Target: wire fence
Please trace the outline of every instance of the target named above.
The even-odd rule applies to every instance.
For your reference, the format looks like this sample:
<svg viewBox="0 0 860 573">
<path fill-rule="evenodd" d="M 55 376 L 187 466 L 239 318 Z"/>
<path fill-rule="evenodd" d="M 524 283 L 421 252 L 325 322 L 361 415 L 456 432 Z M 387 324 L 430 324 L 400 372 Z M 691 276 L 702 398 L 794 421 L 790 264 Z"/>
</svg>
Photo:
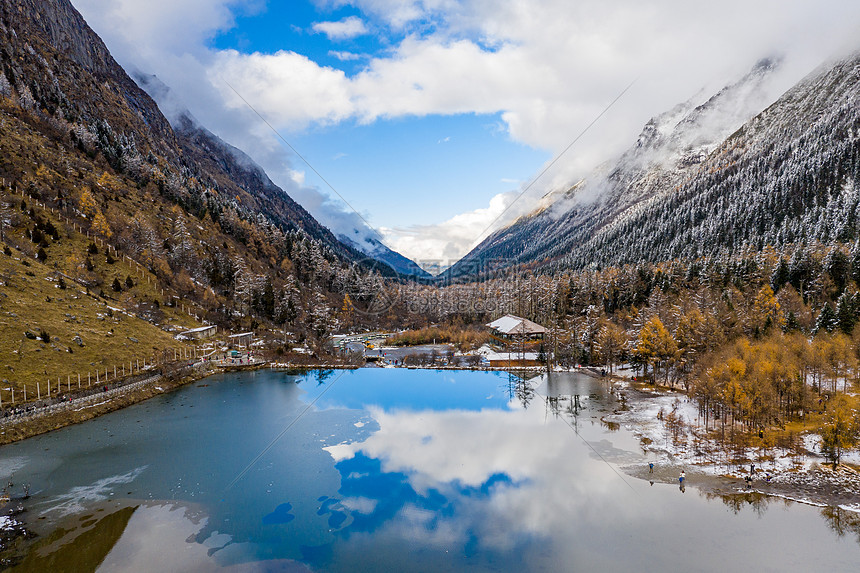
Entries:
<svg viewBox="0 0 860 573">
<path fill-rule="evenodd" d="M 27 200 L 38 206 L 44 211 L 50 211 L 52 215 L 56 215 L 60 220 L 71 226 L 72 230 L 87 237 L 98 247 L 106 249 L 106 252 L 126 263 L 133 266 L 135 275 L 140 278 L 146 278 L 147 284 L 158 283 L 152 271 L 145 266 L 90 229 L 85 228 L 83 223 L 75 219 L 74 213 L 70 216 L 67 209 L 46 204 L 37 198 L 27 194 L 23 189 L 17 190 L 7 186 L 6 180 L 2 178 L 2 187 L 13 196 L 20 194 L 22 200 Z M 185 314 L 200 321 L 207 311 L 204 307 L 194 301 L 183 299 L 177 294 L 170 293 L 168 289 L 171 305 Z M 162 296 L 166 295 L 164 287 L 159 287 Z"/>
<path fill-rule="evenodd" d="M 106 403 L 121 395 L 125 395 L 161 380 L 166 377 L 179 378 L 194 374 L 198 374 L 208 369 L 207 365 L 201 362 L 188 363 L 184 360 L 157 365 L 149 365 L 146 370 L 134 375 L 82 389 L 43 398 L 30 402 L 7 407 L 0 412 L 0 427 L 60 412 L 77 411 Z"/>
<path fill-rule="evenodd" d="M 58 401 L 66 401 L 71 397 L 85 396 L 97 391 L 126 385 L 159 369 L 171 369 L 190 361 L 196 361 L 200 352 L 198 347 L 176 347 L 163 350 L 150 357 L 139 358 L 110 367 L 101 367 L 95 370 L 79 371 L 33 383 L 25 383 L 16 385 L 4 383 L 0 389 L 0 416 L 5 417 L 11 412 L 45 407 Z"/>
</svg>

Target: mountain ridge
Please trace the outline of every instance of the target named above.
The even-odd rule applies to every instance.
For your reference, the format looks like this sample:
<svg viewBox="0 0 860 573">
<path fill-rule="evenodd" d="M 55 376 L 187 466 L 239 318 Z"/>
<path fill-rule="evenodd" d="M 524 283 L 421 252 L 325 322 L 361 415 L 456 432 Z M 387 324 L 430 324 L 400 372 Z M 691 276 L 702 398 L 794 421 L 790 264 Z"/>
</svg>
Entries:
<svg viewBox="0 0 860 573">
<path fill-rule="evenodd" d="M 321 345 L 335 329 L 377 324 L 378 313 L 364 312 L 382 292 L 381 273 L 397 276 L 387 265 L 371 265 L 366 254 L 341 242 L 277 186 L 253 161 L 187 116 L 174 129 L 151 96 L 123 70 L 68 0 L 0 0 L 0 229 L 6 248 L 18 261 L 48 263 L 55 272 L 71 277 L 100 298 L 117 292 L 117 306 L 132 314 L 180 303 L 203 319 L 227 329 L 278 329 L 294 332 L 293 342 Z M 99 264 L 105 252 L 91 248 L 80 236 L 110 244 L 110 262 Z M 117 276 L 117 269 L 131 264 L 140 277 Z M 161 321 L 164 313 L 151 312 L 146 320 Z M 137 287 L 141 278 L 150 288 Z"/>
<path fill-rule="evenodd" d="M 318 221 L 271 179 L 264 169 L 242 150 L 228 143 L 201 124 L 185 106 L 174 98 L 168 86 L 155 76 L 135 70 L 132 75 L 138 85 L 152 97 L 173 126 L 186 153 L 193 153 L 200 149 L 210 152 L 208 160 L 216 162 L 231 176 L 243 182 L 248 189 L 252 189 L 261 200 L 280 196 L 292 211 L 299 212 L 299 216 L 294 218 L 302 222 L 302 228 L 313 237 L 330 242 L 335 239 L 353 251 L 352 258 L 359 259 L 368 256 L 384 264 L 380 269 L 391 268 L 385 273 L 426 278 L 430 276 L 411 260 L 392 250 L 377 240 L 355 241 L 343 234 L 336 234 Z M 266 205 L 256 205 L 261 211 L 267 212 Z M 361 242 L 374 242 L 364 247 Z"/>
<path fill-rule="evenodd" d="M 698 141 L 702 130 L 690 128 L 702 123 L 703 113 L 720 114 L 719 97 L 730 103 L 733 91 L 744 97 L 758 92 L 756 87 L 776 66 L 770 59 L 760 63 L 742 80 L 721 90 L 706 102 L 712 109 L 686 106 L 698 114 L 693 118 L 683 104 L 648 122 L 636 142 L 606 172 L 606 176 L 576 187 L 540 211 L 524 217 L 487 238 L 451 270 L 449 277 L 467 277 L 471 269 L 488 270 L 490 260 L 498 267 L 509 268 L 517 267 L 578 270 L 592 266 L 612 266 L 635 262 L 666 260 L 674 256 L 693 258 L 725 249 L 738 249 L 740 245 L 728 245 L 712 234 L 710 241 L 689 232 L 690 223 L 674 212 L 673 197 L 682 194 L 692 202 L 695 188 L 701 193 L 707 185 L 718 185 L 720 176 L 732 176 L 732 169 L 750 144 L 749 137 L 752 129 L 763 129 L 774 143 L 782 137 L 801 138 L 777 126 L 779 116 L 792 116 L 794 125 L 803 113 L 792 100 L 805 90 L 826 90 L 816 84 L 816 78 L 839 73 L 840 64 L 822 65 L 773 102 L 757 103 L 763 108 L 738 126 L 724 121 L 711 143 Z M 674 243 L 667 244 L 648 238 L 672 232 L 665 230 L 674 227 L 682 230 L 688 240 L 698 245 L 697 249 L 685 249 Z M 672 129 L 680 142 L 696 143 L 696 146 L 678 144 L 661 132 L 659 118 L 680 115 L 684 117 Z M 806 112 L 809 118 L 828 114 L 828 109 L 836 104 L 826 97 L 806 96 L 819 106 Z M 670 143 L 671 168 L 649 159 L 653 146 L 666 150 L 666 140 Z M 768 149 L 756 148 L 756 160 L 773 170 L 768 174 L 778 180 L 777 166 L 767 166 Z M 832 90 L 836 95 L 857 91 L 857 78 L 848 80 Z M 694 217 L 713 219 L 723 216 L 719 206 L 710 205 L 711 211 L 699 209 Z M 758 185 L 767 186 L 766 176 L 749 172 L 745 175 L 756 180 Z M 727 204 L 733 202 L 730 190 L 722 189 L 719 200 Z M 664 213 L 658 230 L 648 218 L 658 218 L 654 211 Z M 856 54 L 840 62 L 849 67 L 858 60 Z M 638 237 L 639 244 L 625 238 L 624 231 Z M 747 240 L 754 240 L 754 233 L 747 233 Z"/>
</svg>

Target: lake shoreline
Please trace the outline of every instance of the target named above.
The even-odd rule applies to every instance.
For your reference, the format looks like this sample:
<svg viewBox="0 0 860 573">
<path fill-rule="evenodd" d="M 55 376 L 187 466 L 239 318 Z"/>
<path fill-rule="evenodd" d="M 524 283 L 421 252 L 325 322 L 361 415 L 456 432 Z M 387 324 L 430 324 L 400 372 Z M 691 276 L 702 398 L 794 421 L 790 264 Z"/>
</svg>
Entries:
<svg viewBox="0 0 860 573">
<path fill-rule="evenodd" d="M 651 474 L 647 467 L 629 466 L 621 468 L 628 476 L 657 483 L 677 483 L 679 473 L 683 468 L 687 473 L 686 484 L 713 494 L 758 494 L 818 506 L 832 506 L 860 512 L 860 472 L 842 463 L 836 470 L 823 463 L 812 463 L 808 467 L 773 473 L 771 480 L 766 482 L 764 471 L 759 471 L 748 488 L 740 464 L 733 471 L 720 471 L 720 465 L 675 449 L 646 444 L 642 449 L 664 458 Z M 262 363 L 251 365 L 217 367 L 172 380 L 160 378 L 130 392 L 118 395 L 97 404 L 76 409 L 71 412 L 55 412 L 10 422 L 0 419 L 0 446 L 12 443 L 96 418 L 218 374 L 265 369 L 301 372 L 320 369 L 326 370 L 356 369 L 356 367 L 337 363 L 323 364 Z M 632 411 L 644 410 L 650 399 L 680 398 L 682 394 L 668 389 L 638 388 L 630 379 L 619 376 L 604 376 L 597 370 L 581 367 L 567 370 L 610 382 Z M 648 433 L 642 418 L 615 414 L 605 418 L 616 420 L 630 427 L 634 434 L 643 439 Z M 470 367 L 449 368 L 432 366 L 398 366 L 397 368 L 431 370 L 508 371 L 508 368 Z M 547 370 L 534 367 L 516 371 L 538 374 Z"/>
<path fill-rule="evenodd" d="M 607 420 L 626 425 L 641 441 L 643 450 L 657 457 L 653 470 L 646 465 L 621 468 L 632 477 L 662 483 L 677 483 L 681 470 L 686 472 L 685 484 L 715 495 L 760 495 L 792 501 L 818 507 L 829 506 L 860 513 L 860 472 L 848 463 L 841 463 L 835 468 L 820 455 L 808 449 L 797 459 L 776 456 L 776 448 L 766 451 L 764 457 L 756 454 L 757 450 L 749 448 L 749 456 L 739 463 L 713 456 L 725 448 L 714 439 L 700 434 L 701 428 L 691 419 L 679 446 L 670 436 L 658 412 L 669 409 L 680 401 L 689 411 L 691 404 L 684 393 L 665 388 L 642 385 L 622 376 L 608 377 L 615 392 L 622 396 L 627 409 L 606 417 Z M 750 472 L 751 463 L 755 468 Z"/>
<path fill-rule="evenodd" d="M 122 409 L 221 372 L 232 370 L 232 368 L 203 371 L 180 377 L 174 380 L 162 376 L 126 393 L 117 393 L 96 404 L 79 406 L 70 412 L 66 410 L 47 412 L 37 410 L 23 419 L 8 421 L 0 418 L 0 446 L 9 444 L 93 419 L 108 413 Z M 69 408 L 75 407 L 82 398 L 70 398 Z"/>
<path fill-rule="evenodd" d="M 639 447 L 638 426 L 601 423 L 616 413 L 647 409 L 658 394 L 590 372 L 558 372 L 555 380 L 523 374 L 509 378 L 505 373 L 376 371 L 371 369 L 300 373 L 267 365 L 245 373 L 239 372 L 200 379 L 190 387 L 123 414 L 7 448 L 11 501 L 3 512 L 21 507 L 20 529 L 8 531 L 0 557 L 34 559 L 46 556 L 43 541 L 58 532 L 64 537 L 51 541 L 51 555 L 67 563 L 77 558 L 78 547 L 117 546 L 113 559 L 134 558 L 128 543 L 139 543 L 142 533 L 175 527 L 176 549 L 194 548 L 208 565 L 207 550 L 236 545 L 220 554 L 223 559 L 240 548 L 246 532 L 264 529 L 272 533 L 292 522 L 289 531 L 301 537 L 355 523 L 359 530 L 371 515 L 400 528 L 403 524 L 352 500 L 369 491 L 368 499 L 408 509 L 414 497 L 428 502 L 421 515 L 434 520 L 440 504 L 420 484 L 450 483 L 464 475 L 474 484 L 463 493 L 455 484 L 445 498 L 470 510 L 479 487 L 491 492 L 476 499 L 525 499 L 530 506 L 577 487 L 580 501 L 562 507 L 571 514 L 592 495 L 625 514 L 630 504 L 643 503 L 643 516 L 660 515 L 667 526 L 690 518 L 689 508 L 714 503 L 708 514 L 745 513 L 738 522 L 739 530 L 750 531 L 768 507 L 772 515 L 789 506 L 801 522 L 860 523 L 860 515 L 850 512 L 850 499 L 834 499 L 828 508 L 796 484 L 747 485 L 677 457 L 664 459 Z M 273 435 L 281 436 L 300 416 L 303 421 L 264 461 L 253 453 L 267 451 Z M 540 514 L 554 518 L 544 531 L 557 531 L 558 524 L 570 521 L 548 500 Z M 471 470 L 466 462 L 484 450 L 492 460 L 508 458 L 505 464 L 488 467 L 481 458 Z M 394 467 L 377 465 L 382 452 L 393 452 Z M 247 480 L 228 494 L 224 484 L 236 476 Z M 404 496 L 389 493 L 391 480 L 403 483 Z M 230 441 L 245 431 L 252 439 L 241 445 Z M 191 527 L 195 519 L 210 520 L 211 526 Z M 680 493 L 678 475 L 683 468 L 687 476 Z M 302 455 L 310 456 L 306 466 L 295 465 Z M 222 449 L 216 457 L 205 440 Z M 682 512 L 669 520 L 669 508 Z M 436 400 L 446 393 L 444 409 Z M 203 511 L 187 511 L 197 503 Z M 25 497 L 33 483 L 33 498 Z M 145 546 L 159 547 L 153 538 Z"/>
</svg>

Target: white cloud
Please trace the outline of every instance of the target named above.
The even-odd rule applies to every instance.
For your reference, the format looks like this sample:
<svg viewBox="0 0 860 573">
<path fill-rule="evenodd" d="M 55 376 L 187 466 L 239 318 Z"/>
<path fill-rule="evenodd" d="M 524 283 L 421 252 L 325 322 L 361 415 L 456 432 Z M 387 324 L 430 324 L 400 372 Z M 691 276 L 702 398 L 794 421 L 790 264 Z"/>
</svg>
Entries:
<svg viewBox="0 0 860 573">
<path fill-rule="evenodd" d="M 477 244 L 477 240 L 484 237 L 515 200 L 519 193 L 509 192 L 495 195 L 490 201 L 488 207 L 459 214 L 443 222 L 432 225 L 415 225 L 398 228 L 379 228 L 380 232 L 389 247 L 413 260 L 427 270 L 445 268 L 455 262 Z"/>
<path fill-rule="evenodd" d="M 341 61 L 355 61 L 363 59 L 368 57 L 366 55 L 345 51 L 329 51 L 328 54 L 333 57 Z"/>
<path fill-rule="evenodd" d="M 312 29 L 316 32 L 325 34 L 331 40 L 342 40 L 351 39 L 368 33 L 368 30 L 363 20 L 355 16 L 351 16 L 339 21 L 317 22 L 312 25 Z"/>
<path fill-rule="evenodd" d="M 425 21 L 435 16 L 442 18 L 458 9 L 459 0 L 318 0 L 319 4 L 337 7 L 350 5 L 358 7 L 367 13 L 386 22 L 391 28 L 402 29 L 417 21 Z"/>
<path fill-rule="evenodd" d="M 240 110 L 248 106 L 242 98 L 276 127 L 288 130 L 305 127 L 311 117 L 316 123 L 331 123 L 344 120 L 354 115 L 354 101 L 349 89 L 349 83 L 342 71 L 327 67 L 321 67 L 305 56 L 293 52 L 281 51 L 271 55 L 255 54 L 242 54 L 234 50 L 225 50 L 214 54 L 212 65 L 207 68 L 208 84 L 220 91 L 228 108 Z M 228 82 L 242 97 L 238 97 L 228 85 Z"/>
<path fill-rule="evenodd" d="M 538 3 L 527 0 L 318 0 L 327 7 L 352 6 L 360 11 L 390 46 L 370 58 L 363 70 L 352 76 L 291 51 L 246 54 L 231 50 L 218 51 L 210 47 L 213 36 L 234 25 L 233 12 L 261 10 L 260 1 L 222 0 L 73 0 L 122 64 L 154 73 L 170 85 L 204 125 L 252 155 L 282 185 L 327 226 L 338 226 L 337 206 L 316 191 L 296 187 L 294 169 L 282 147 L 227 86 L 227 81 L 277 128 L 286 131 L 347 121 L 372 122 L 379 119 L 440 114 L 500 114 L 512 140 L 557 153 L 572 141 L 633 78 L 636 84 L 562 160 L 536 184 L 529 197 L 567 186 L 586 171 L 630 143 L 648 118 L 687 98 L 704 86 L 715 89 L 749 69 L 758 58 L 784 52 L 787 65 L 777 89 L 786 89 L 830 54 L 856 47 L 860 6 L 855 0 L 774 0 L 691 3 L 686 0 L 579 0 L 548 0 Z M 387 231 L 391 246 L 409 253 L 434 253 L 430 259 L 462 256 L 457 248 L 478 238 L 465 233 L 482 226 L 473 222 L 498 208 L 498 196 L 485 208 L 435 225 Z M 353 17 L 337 22 L 319 22 L 314 28 L 336 39 L 368 31 L 364 19 Z"/>
</svg>

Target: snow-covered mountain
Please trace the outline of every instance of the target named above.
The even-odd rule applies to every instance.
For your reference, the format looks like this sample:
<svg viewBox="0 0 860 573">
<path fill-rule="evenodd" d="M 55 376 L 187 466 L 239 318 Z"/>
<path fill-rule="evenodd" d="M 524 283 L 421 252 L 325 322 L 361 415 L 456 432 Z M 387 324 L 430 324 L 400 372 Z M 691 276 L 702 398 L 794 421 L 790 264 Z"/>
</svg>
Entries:
<svg viewBox="0 0 860 573">
<path fill-rule="evenodd" d="M 431 278 L 430 274 L 419 266 L 413 261 L 391 249 L 378 240 L 355 228 L 353 239 L 343 234 L 337 236 L 340 241 L 364 253 L 369 257 L 394 270 L 398 275 L 425 278 Z"/>
<path fill-rule="evenodd" d="M 559 269 L 572 269 L 702 256 L 770 245 L 783 246 L 803 241 L 848 240 L 856 235 L 855 217 L 858 162 L 858 104 L 860 56 L 856 55 L 821 67 L 777 99 L 771 92 L 769 79 L 780 67 L 772 60 L 761 61 L 745 77 L 721 90 L 701 104 L 686 102 L 648 121 L 634 144 L 615 161 L 603 166 L 588 178 L 555 197 L 550 204 L 490 236 L 450 270 L 452 276 L 460 276 L 493 263 L 495 267 L 521 265 Z"/>
</svg>

